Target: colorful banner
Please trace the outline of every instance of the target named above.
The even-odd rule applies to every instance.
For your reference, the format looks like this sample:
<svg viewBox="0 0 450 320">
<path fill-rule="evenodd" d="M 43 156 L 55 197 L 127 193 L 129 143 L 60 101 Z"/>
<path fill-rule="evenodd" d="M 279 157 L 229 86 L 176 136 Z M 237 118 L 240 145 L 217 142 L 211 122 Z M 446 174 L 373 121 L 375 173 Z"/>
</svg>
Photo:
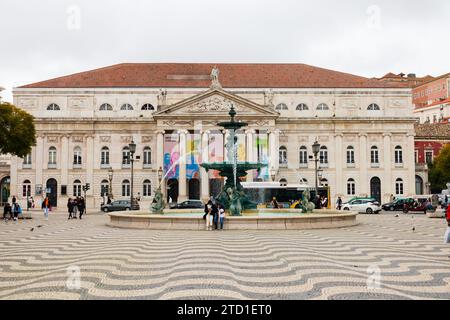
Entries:
<svg viewBox="0 0 450 320">
<path fill-rule="evenodd" d="M 164 134 L 164 175 L 165 179 L 178 179 L 179 175 L 179 160 L 180 156 L 179 151 L 178 140 L 179 138 L 177 134 Z"/>
<path fill-rule="evenodd" d="M 186 179 L 200 179 L 199 164 L 201 160 L 201 134 L 187 134 L 186 159 Z"/>
<path fill-rule="evenodd" d="M 224 138 L 222 133 L 220 132 L 212 132 L 209 136 L 209 163 L 219 163 L 224 161 Z M 219 171 L 212 170 L 208 172 L 211 179 L 220 178 L 221 178 L 218 172 Z"/>
<path fill-rule="evenodd" d="M 268 166 L 269 162 L 269 145 L 268 136 L 267 132 L 260 132 L 255 135 L 256 139 L 255 140 L 255 145 L 257 152 L 257 162 L 259 162 L 268 165 L 262 169 L 258 172 L 256 169 L 254 172 L 254 179 L 261 179 L 264 181 L 269 181 L 269 170 Z"/>
</svg>

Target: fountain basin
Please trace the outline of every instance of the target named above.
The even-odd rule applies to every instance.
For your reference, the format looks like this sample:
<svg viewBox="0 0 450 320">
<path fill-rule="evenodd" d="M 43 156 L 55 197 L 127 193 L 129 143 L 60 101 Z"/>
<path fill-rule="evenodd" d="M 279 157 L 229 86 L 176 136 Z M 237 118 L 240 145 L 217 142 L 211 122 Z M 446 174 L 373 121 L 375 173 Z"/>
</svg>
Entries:
<svg viewBox="0 0 450 320">
<path fill-rule="evenodd" d="M 358 225 L 356 212 L 346 212 L 334 210 L 318 210 L 313 213 L 304 214 L 298 213 L 298 209 L 275 210 L 268 210 L 260 211 L 255 214 L 240 216 L 226 216 L 224 226 L 224 230 L 294 230 L 317 229 L 326 229 L 348 227 Z M 203 220 L 203 212 L 192 212 L 192 210 L 177 210 L 177 212 L 171 211 L 162 215 L 157 215 L 142 213 L 112 213 L 108 214 L 110 219 L 108 226 L 122 228 L 138 229 L 161 230 L 180 230 L 205 231 L 205 220 Z"/>
</svg>

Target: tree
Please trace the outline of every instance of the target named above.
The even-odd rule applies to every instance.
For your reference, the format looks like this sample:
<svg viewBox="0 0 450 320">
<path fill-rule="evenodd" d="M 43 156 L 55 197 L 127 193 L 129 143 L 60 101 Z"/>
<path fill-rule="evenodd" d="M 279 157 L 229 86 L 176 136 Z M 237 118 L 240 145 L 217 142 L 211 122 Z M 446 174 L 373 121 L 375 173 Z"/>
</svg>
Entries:
<svg viewBox="0 0 450 320">
<path fill-rule="evenodd" d="M 0 102 L 0 154 L 11 154 L 22 158 L 31 152 L 31 147 L 36 144 L 34 120 L 33 116 L 9 103 L 5 102 Z"/>
<path fill-rule="evenodd" d="M 442 190 L 447 188 L 445 184 L 450 183 L 450 143 L 447 143 L 441 150 L 438 157 L 436 157 L 433 163 L 429 165 L 429 179 L 431 184 L 432 192 L 435 193 L 440 193 Z"/>
</svg>

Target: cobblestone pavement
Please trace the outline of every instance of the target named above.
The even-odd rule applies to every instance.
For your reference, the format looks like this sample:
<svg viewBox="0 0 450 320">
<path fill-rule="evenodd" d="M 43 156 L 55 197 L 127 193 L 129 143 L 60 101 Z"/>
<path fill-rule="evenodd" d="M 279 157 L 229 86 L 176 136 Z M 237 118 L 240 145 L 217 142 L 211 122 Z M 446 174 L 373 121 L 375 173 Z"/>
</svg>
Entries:
<svg viewBox="0 0 450 320">
<path fill-rule="evenodd" d="M 359 215 L 360 226 L 331 230 L 281 231 L 235 231 L 183 232 L 115 229 L 106 226 L 107 215 L 89 215 L 83 220 L 67 220 L 66 215 L 54 213 L 47 222 L 40 213 L 35 213 L 33 221 L 0 223 L 0 299 L 218 299 L 428 299 L 450 299 L 450 246 L 442 243 L 446 226 L 445 219 L 429 219 L 422 215 L 387 214 L 377 215 Z M 77 289 L 77 267 L 80 271 L 80 283 Z M 377 289 L 378 272 L 380 281 Z"/>
</svg>

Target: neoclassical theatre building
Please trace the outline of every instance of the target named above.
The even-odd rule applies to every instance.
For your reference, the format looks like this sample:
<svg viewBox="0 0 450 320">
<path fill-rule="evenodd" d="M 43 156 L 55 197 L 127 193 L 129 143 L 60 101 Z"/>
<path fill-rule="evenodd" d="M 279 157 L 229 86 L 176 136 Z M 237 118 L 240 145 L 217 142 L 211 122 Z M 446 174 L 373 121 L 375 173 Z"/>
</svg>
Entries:
<svg viewBox="0 0 450 320">
<path fill-rule="evenodd" d="M 114 199 L 129 198 L 131 191 L 131 172 L 128 154 L 131 140 L 137 144 L 134 166 L 133 194 L 140 197 L 144 209 L 149 204 L 159 183 L 158 171 L 163 172 L 162 188 L 167 200 L 206 199 L 218 193 L 223 182 L 216 172 L 207 172 L 198 165 L 204 161 L 215 162 L 226 160 L 224 149 L 227 133 L 220 130 L 216 123 L 227 119 L 231 103 L 236 107 L 238 120 L 248 122 L 249 126 L 238 135 L 238 161 L 259 161 L 267 164 L 267 168 L 249 175 L 246 181 L 270 181 L 274 175 L 277 182 L 315 185 L 314 162 L 310 160 L 313 143 L 317 140 L 321 146 L 319 155 L 321 183 L 329 186 L 333 203 L 339 195 L 345 200 L 355 196 L 373 196 L 385 202 L 392 195 L 409 195 L 415 193 L 414 125 L 411 90 L 376 80 L 301 64 L 121 64 L 14 88 L 14 104 L 35 116 L 37 144 L 25 159 L 15 158 L 11 160 L 11 193 L 24 202 L 28 193 L 38 202 L 46 192 L 55 206 L 64 207 L 69 197 L 83 196 L 82 185 L 89 183 L 91 188 L 87 193 L 88 207 L 99 207 L 111 184 Z"/>
</svg>

